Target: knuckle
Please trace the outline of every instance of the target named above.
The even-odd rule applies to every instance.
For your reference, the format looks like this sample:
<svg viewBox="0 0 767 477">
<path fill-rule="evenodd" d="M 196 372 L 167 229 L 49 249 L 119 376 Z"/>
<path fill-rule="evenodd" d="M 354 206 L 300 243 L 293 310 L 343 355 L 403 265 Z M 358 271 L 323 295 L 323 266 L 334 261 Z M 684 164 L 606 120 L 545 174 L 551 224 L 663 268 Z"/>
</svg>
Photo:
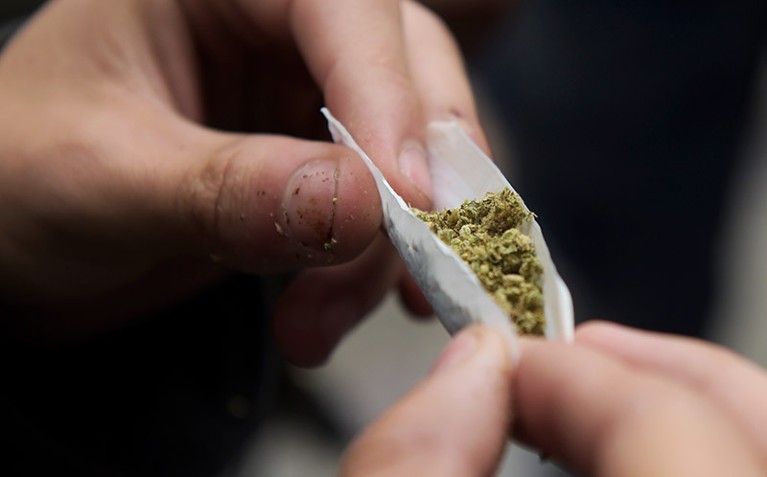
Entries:
<svg viewBox="0 0 767 477">
<path fill-rule="evenodd" d="M 203 253 L 216 257 L 220 252 L 227 240 L 222 225 L 222 211 L 228 195 L 228 185 L 231 181 L 231 172 L 235 164 L 242 155 L 242 148 L 237 144 L 215 152 L 199 165 L 189 171 L 182 183 L 178 208 L 187 215 L 192 229 L 192 233 L 200 238 L 200 244 Z"/>
</svg>

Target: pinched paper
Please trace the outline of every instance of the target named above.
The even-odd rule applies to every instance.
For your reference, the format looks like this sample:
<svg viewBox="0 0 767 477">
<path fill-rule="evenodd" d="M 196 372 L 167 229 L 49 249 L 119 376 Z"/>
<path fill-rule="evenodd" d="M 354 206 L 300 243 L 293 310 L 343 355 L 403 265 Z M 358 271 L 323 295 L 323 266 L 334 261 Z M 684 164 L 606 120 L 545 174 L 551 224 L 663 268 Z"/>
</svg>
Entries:
<svg viewBox="0 0 767 477">
<path fill-rule="evenodd" d="M 449 247 L 440 240 L 393 189 L 378 168 L 345 128 L 327 109 L 323 108 L 334 141 L 353 149 L 366 163 L 376 182 L 381 200 L 386 232 L 441 322 L 451 334 L 474 322 L 481 322 L 492 326 L 513 338 L 516 334 L 509 318 L 486 290 L 465 262 Z M 450 122 L 435 122 L 429 125 L 427 142 L 434 206 L 437 210 L 459 207 L 464 200 L 480 199 L 490 192 L 498 192 L 505 188 L 514 189 L 491 159 L 482 152 L 458 124 Z M 573 307 L 569 290 L 557 272 L 538 223 L 533 219 L 521 231 L 532 238 L 539 259 L 543 267 L 543 281 L 542 285 L 547 339 L 573 340 Z"/>
</svg>

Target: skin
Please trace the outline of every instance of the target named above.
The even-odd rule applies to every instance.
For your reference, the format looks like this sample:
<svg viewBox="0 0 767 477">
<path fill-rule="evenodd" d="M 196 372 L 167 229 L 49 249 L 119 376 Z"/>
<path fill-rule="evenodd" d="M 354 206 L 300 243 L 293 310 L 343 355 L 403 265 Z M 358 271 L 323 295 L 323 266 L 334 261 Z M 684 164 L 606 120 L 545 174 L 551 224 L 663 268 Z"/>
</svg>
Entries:
<svg viewBox="0 0 767 477">
<path fill-rule="evenodd" d="M 405 300 L 415 312 L 430 312 L 380 231 L 381 212 L 374 183 L 363 164 L 350 150 L 331 144 L 319 107 L 325 104 L 342 120 L 404 198 L 420 208 L 429 207 L 430 186 L 423 146 L 425 125 L 432 120 L 458 118 L 481 146 L 486 147 L 458 48 L 442 21 L 418 3 L 387 0 L 315 2 L 310 0 L 59 0 L 49 3 L 25 25 L 0 56 L 0 262 L 0 302 L 4 308 L 3 337 L 14 339 L 77 341 L 177 303 L 233 271 L 259 274 L 290 273 L 294 277 L 276 305 L 275 336 L 286 357 L 299 365 L 320 364 L 343 334 L 394 285 L 402 284 Z"/>
<path fill-rule="evenodd" d="M 346 476 L 403 476 L 407 475 L 492 476 L 507 442 L 510 416 L 514 416 L 511 428 L 513 437 L 581 475 L 612 477 L 702 475 L 758 476 L 767 473 L 767 372 L 724 348 L 698 340 L 641 331 L 605 323 L 594 323 L 579 327 L 574 345 L 523 338 L 520 363 L 513 369 L 502 337 L 489 329 L 476 326 L 462 332 L 450 343 L 430 375 L 361 435 L 349 449 L 340 474 Z"/>
</svg>

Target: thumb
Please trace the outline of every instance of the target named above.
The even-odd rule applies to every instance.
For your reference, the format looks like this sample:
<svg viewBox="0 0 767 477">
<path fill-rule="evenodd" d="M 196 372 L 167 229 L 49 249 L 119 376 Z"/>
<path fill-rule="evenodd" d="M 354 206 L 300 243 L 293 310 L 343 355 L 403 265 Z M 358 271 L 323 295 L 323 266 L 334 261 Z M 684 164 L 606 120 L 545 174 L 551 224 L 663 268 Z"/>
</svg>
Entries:
<svg viewBox="0 0 767 477">
<path fill-rule="evenodd" d="M 507 431 L 510 423 L 511 361 L 508 345 L 503 337 L 486 327 L 474 326 L 457 335 L 443 353 L 430 376 L 365 431 L 350 448 L 343 464 L 341 475 L 348 477 L 365 476 L 398 476 L 427 475 L 476 477 L 493 474 L 507 442 Z"/>
<path fill-rule="evenodd" d="M 236 135 L 196 129 L 199 153 L 193 158 L 179 158 L 170 174 L 179 184 L 180 217 L 186 217 L 183 230 L 199 252 L 208 255 L 234 269 L 251 272 L 284 271 L 308 265 L 326 265 L 345 261 L 358 255 L 372 240 L 380 225 L 381 211 L 376 185 L 365 165 L 351 150 L 334 144 L 273 135 Z"/>
</svg>

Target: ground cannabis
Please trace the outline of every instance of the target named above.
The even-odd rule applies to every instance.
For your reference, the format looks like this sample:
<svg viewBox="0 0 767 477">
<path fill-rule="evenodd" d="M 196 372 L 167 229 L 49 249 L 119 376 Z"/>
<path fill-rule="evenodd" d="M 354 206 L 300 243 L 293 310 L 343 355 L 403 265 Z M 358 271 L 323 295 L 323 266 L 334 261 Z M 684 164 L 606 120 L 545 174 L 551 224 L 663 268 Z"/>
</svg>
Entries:
<svg viewBox="0 0 767 477">
<path fill-rule="evenodd" d="M 508 188 L 500 192 L 487 194 L 483 199 L 464 201 L 460 207 L 436 212 L 424 212 L 416 209 L 416 215 L 428 224 L 433 232 L 465 261 L 478 277 L 483 285 L 509 315 L 519 333 L 543 335 L 545 328 L 542 287 L 542 267 L 536 255 L 532 239 L 519 230 L 520 225 L 533 219 L 534 214 L 525 209 L 519 196 Z"/>
</svg>

